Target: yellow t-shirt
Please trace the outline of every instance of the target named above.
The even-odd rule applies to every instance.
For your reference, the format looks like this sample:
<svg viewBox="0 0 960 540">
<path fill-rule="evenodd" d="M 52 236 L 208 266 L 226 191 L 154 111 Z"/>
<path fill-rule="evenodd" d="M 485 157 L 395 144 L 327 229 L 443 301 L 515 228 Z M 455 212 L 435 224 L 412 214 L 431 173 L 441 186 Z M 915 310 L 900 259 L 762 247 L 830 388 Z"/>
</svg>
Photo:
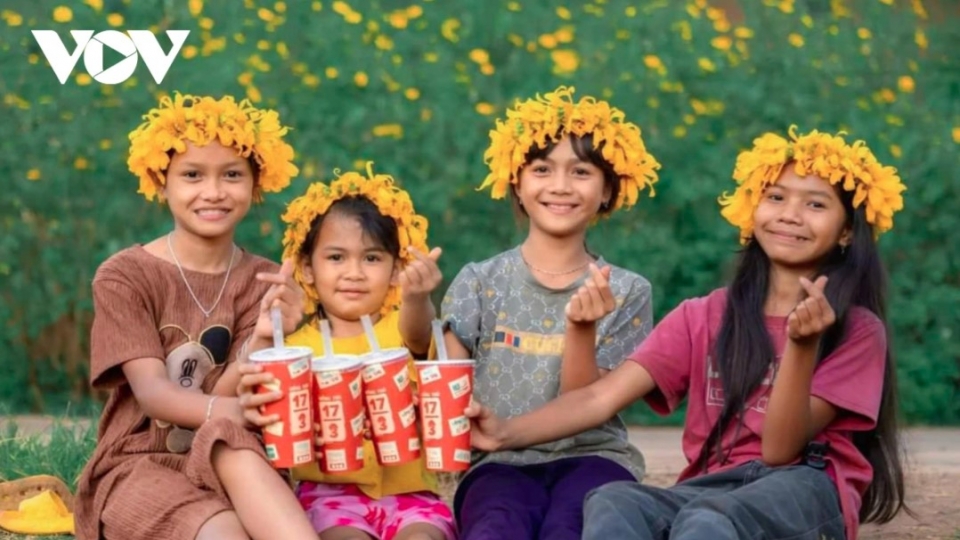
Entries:
<svg viewBox="0 0 960 540">
<path fill-rule="evenodd" d="M 374 445 L 367 439 L 364 446 L 364 467 L 360 471 L 338 474 L 325 474 L 320 471 L 317 463 L 297 467 L 293 472 L 294 479 L 320 483 L 337 484 L 354 484 L 369 497 L 378 499 L 384 496 L 424 491 L 439 492 L 436 474 L 425 469 L 423 455 L 419 461 L 396 466 L 383 467 L 377 462 Z M 399 313 L 394 311 L 381 318 L 373 327 L 381 348 L 404 347 L 399 330 Z M 316 357 L 324 354 L 322 338 L 315 318 L 311 323 L 304 326 L 286 338 L 286 345 L 311 347 Z M 338 354 L 364 354 L 371 350 L 364 334 L 358 336 L 333 339 L 334 352 Z M 416 380 L 416 372 L 412 360 L 409 365 L 412 382 Z"/>
</svg>

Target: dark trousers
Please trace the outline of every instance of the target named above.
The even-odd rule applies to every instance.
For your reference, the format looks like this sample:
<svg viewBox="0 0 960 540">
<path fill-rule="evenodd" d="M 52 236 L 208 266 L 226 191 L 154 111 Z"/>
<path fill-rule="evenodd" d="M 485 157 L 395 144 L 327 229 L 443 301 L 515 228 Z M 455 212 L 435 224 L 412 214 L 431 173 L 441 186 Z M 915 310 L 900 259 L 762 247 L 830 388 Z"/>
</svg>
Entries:
<svg viewBox="0 0 960 540">
<path fill-rule="evenodd" d="M 454 507 L 459 526 L 459 540 L 580 540 L 583 523 L 583 501 L 588 492 L 610 482 L 633 479 L 633 474 L 614 462 L 600 457 L 589 456 L 563 459 L 539 465 L 517 466 L 498 464 L 484 464 L 469 474 L 460 485 L 455 496 Z"/>
<path fill-rule="evenodd" d="M 694 478 L 667 489 L 653 487 L 631 482 L 617 482 L 599 488 L 588 495 L 585 505 L 583 540 L 739 540 L 844 540 L 846 536 L 836 487 L 825 471 L 804 465 L 772 468 L 755 461 L 730 470 Z"/>
</svg>

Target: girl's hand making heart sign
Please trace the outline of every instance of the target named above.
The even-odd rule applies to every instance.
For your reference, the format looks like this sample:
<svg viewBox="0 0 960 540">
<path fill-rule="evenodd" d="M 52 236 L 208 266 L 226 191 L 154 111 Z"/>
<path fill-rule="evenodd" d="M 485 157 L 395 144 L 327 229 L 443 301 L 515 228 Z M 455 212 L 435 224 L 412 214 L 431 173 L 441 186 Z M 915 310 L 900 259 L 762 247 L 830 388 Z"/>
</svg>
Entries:
<svg viewBox="0 0 960 540">
<path fill-rule="evenodd" d="M 611 270 L 610 266 L 599 267 L 590 263 L 590 276 L 571 298 L 565 309 L 566 316 L 569 322 L 576 324 L 585 324 L 594 323 L 613 311 L 616 307 L 616 301 L 609 285 L 609 278 Z"/>
<path fill-rule="evenodd" d="M 828 280 L 827 276 L 821 276 L 812 282 L 804 276 L 800 278 L 801 287 L 807 292 L 807 297 L 800 301 L 788 317 L 787 323 L 789 339 L 799 345 L 809 345 L 817 342 L 824 331 L 836 322 L 836 314 L 823 293 Z"/>
</svg>

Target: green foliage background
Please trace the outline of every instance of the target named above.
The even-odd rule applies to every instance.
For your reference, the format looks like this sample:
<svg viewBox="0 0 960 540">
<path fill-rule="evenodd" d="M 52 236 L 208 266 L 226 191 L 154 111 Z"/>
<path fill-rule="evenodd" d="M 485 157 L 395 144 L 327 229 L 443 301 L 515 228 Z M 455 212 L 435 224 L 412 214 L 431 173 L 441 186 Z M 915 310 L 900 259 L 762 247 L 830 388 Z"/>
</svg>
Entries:
<svg viewBox="0 0 960 540">
<path fill-rule="evenodd" d="M 523 235 L 510 217 L 509 204 L 474 192 L 485 174 L 482 156 L 494 118 L 515 100 L 565 84 L 612 102 L 643 128 L 648 147 L 664 166 L 656 197 L 599 225 L 590 237 L 591 247 L 610 260 L 645 275 L 654 284 L 657 319 L 687 297 L 700 295 L 721 284 L 737 247 L 736 232 L 720 219 L 716 197 L 733 186 L 730 176 L 737 153 L 763 132 L 797 125 L 802 129 L 843 130 L 868 142 L 881 161 L 897 166 L 907 185 L 906 206 L 880 244 L 891 275 L 891 341 L 898 359 L 903 416 L 915 423 L 960 423 L 960 310 L 960 215 L 957 211 L 960 157 L 960 11 L 955 1 L 833 0 L 654 1 L 596 0 L 592 2 L 378 0 L 269 2 L 261 1 L 88 0 L 64 4 L 43 0 L 0 9 L 0 183 L 0 401 L 13 410 L 61 410 L 66 403 L 92 400 L 86 383 L 87 335 L 91 315 L 90 282 L 97 265 L 120 248 L 161 235 L 170 227 L 165 208 L 143 202 L 125 165 L 127 134 L 163 93 L 234 94 L 280 110 L 303 173 L 286 193 L 270 196 L 241 226 L 238 241 L 248 249 L 275 258 L 280 255 L 280 211 L 311 182 L 373 159 L 377 169 L 400 179 L 431 223 L 431 243 L 445 248 L 441 267 L 448 279 L 467 261 L 484 259 L 515 244 Z M 55 29 L 71 50 L 70 29 L 190 29 L 186 45 L 159 86 L 141 63 L 132 79 L 114 87 L 91 81 L 79 61 L 71 79 L 60 86 L 29 30 Z M 630 413 L 645 422 L 649 416 L 640 405 Z"/>
</svg>

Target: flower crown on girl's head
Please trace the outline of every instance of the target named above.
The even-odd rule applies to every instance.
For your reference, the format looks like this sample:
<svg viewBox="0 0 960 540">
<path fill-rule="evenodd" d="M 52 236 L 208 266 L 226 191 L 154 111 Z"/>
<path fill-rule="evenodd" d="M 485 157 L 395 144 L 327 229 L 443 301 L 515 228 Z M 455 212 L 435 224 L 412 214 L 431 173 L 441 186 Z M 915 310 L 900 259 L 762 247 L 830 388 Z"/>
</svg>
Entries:
<svg viewBox="0 0 960 540">
<path fill-rule="evenodd" d="M 289 128 L 280 125 L 277 111 L 257 109 L 246 98 L 238 104 L 231 95 L 218 99 L 206 96 L 182 95 L 176 92 L 174 98 L 166 96 L 160 100 L 159 107 L 152 109 L 143 117 L 145 121 L 129 134 L 131 145 L 127 168 L 140 179 L 139 192 L 150 201 L 159 195 L 162 202 L 163 196 L 159 192 L 166 182 L 165 172 L 170 163 L 170 151 L 181 153 L 186 152 L 186 142 L 202 147 L 217 139 L 223 146 L 235 148 L 240 156 L 246 158 L 253 157 L 259 169 L 257 199 L 261 192 L 277 192 L 288 186 L 292 177 L 298 173 L 298 169 L 291 161 L 294 155 L 292 147 L 282 140 Z"/>
<path fill-rule="evenodd" d="M 502 199 L 507 193 L 510 185 L 517 183 L 528 152 L 535 146 L 544 148 L 549 140 L 557 143 L 566 135 L 586 136 L 593 135 L 594 148 L 602 147 L 601 154 L 619 177 L 622 186 L 618 198 L 613 205 L 613 210 L 631 206 L 636 203 L 640 191 L 648 186 L 653 197 L 653 185 L 658 179 L 657 171 L 661 166 L 646 149 L 638 125 L 624 121 L 624 112 L 604 101 L 585 96 L 577 102 L 573 101 L 574 88 L 561 86 L 554 91 L 516 104 L 514 108 L 507 111 L 505 120 L 497 120 L 495 129 L 490 132 L 491 143 L 483 158 L 490 168 L 490 172 L 479 189 L 492 188 L 491 195 L 494 199 Z"/>
<path fill-rule="evenodd" d="M 407 192 L 395 185 L 393 178 L 389 175 L 373 174 L 372 163 L 367 162 L 366 178 L 357 172 L 348 172 L 339 177 L 328 186 L 319 182 L 311 184 L 305 194 L 291 201 L 281 219 L 288 224 L 283 240 L 284 249 L 283 258 L 298 260 L 303 245 L 314 221 L 318 216 L 326 214 L 336 201 L 349 197 L 364 197 L 373 203 L 382 215 L 395 219 L 398 229 L 401 258 L 406 265 L 415 259 L 409 248 L 428 253 L 426 241 L 429 220 L 415 212 L 410 196 Z M 313 314 L 320 299 L 316 288 L 304 280 L 302 264 L 295 264 L 294 277 L 303 289 L 307 298 L 306 314 Z M 400 307 L 401 293 L 398 286 L 391 286 L 380 313 L 385 314 Z"/>
<path fill-rule="evenodd" d="M 831 135 L 814 130 L 797 136 L 796 126 L 790 126 L 788 140 L 775 133 L 767 133 L 754 140 L 752 148 L 741 153 L 737 158 L 733 177 L 739 185 L 732 195 L 725 193 L 718 199 L 722 207 L 721 214 L 732 224 L 740 229 L 741 243 L 747 243 L 752 236 L 754 227 L 753 214 L 766 188 L 776 182 L 786 164 L 793 163 L 798 176 L 815 175 L 854 195 L 852 207 L 856 208 L 865 203 L 867 223 L 871 223 L 875 237 L 893 228 L 893 215 L 903 208 L 902 192 L 906 189 L 895 168 L 881 165 L 863 141 L 856 141 L 852 145 L 845 142 L 841 134 Z"/>
</svg>

